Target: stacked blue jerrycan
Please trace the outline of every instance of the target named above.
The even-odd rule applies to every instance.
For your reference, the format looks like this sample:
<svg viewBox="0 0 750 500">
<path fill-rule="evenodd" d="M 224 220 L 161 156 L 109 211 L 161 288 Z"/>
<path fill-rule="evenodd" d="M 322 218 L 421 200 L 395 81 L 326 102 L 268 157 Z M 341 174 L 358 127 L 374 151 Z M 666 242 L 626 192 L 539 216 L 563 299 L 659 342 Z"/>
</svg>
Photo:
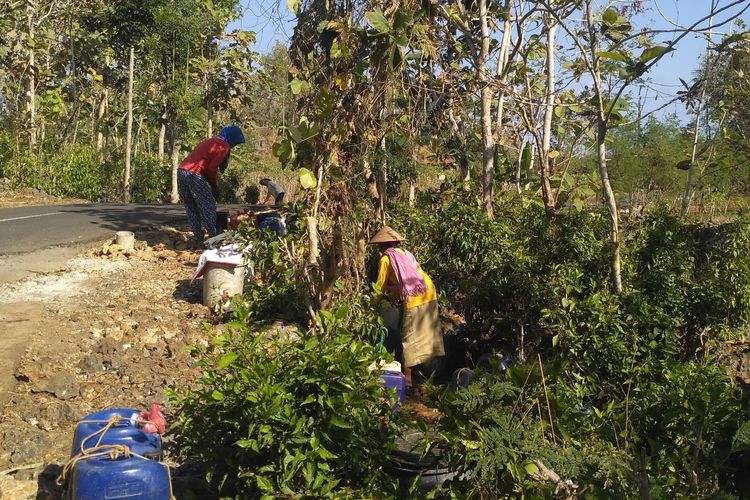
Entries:
<svg viewBox="0 0 750 500">
<path fill-rule="evenodd" d="M 109 455 L 80 459 L 74 464 L 69 480 L 69 498 L 73 500 L 93 500 L 126 498 L 130 500 L 168 500 L 172 497 L 169 473 L 167 467 L 159 461 L 162 455 L 161 438 L 159 434 L 144 431 L 135 423 L 140 411 L 132 409 L 110 409 L 88 415 L 76 426 L 71 453 L 71 457 L 81 454 L 82 450 L 89 450 L 98 444 L 106 449 L 105 445 L 124 445 L 135 455 L 125 456 L 121 454 L 115 458 Z M 115 414 L 120 416 L 119 422 L 108 429 L 102 435 L 101 431 Z"/>
<path fill-rule="evenodd" d="M 383 384 L 386 388 L 395 390 L 401 404 L 405 403 L 406 389 L 406 380 L 403 373 L 394 371 L 384 371 L 379 374 Z"/>
<path fill-rule="evenodd" d="M 396 394 L 399 399 L 400 404 L 404 404 L 406 395 L 406 379 L 404 375 L 401 371 L 401 363 L 394 361 L 387 364 L 371 365 L 371 369 L 378 369 L 381 380 L 381 384 L 387 388 L 395 390 Z"/>
</svg>

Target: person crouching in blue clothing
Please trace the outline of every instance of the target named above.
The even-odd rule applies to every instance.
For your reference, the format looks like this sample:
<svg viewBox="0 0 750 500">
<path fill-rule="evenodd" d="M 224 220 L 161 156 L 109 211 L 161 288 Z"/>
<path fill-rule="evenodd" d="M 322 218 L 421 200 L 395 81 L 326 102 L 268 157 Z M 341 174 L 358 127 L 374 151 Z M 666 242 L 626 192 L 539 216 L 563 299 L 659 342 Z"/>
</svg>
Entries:
<svg viewBox="0 0 750 500">
<path fill-rule="evenodd" d="M 193 237 L 197 242 L 202 243 L 204 238 L 203 228 L 205 227 L 209 237 L 217 236 L 217 228 L 216 197 L 217 193 L 217 175 L 219 171 L 223 173 L 228 165 L 231 149 L 235 146 L 245 142 L 244 136 L 239 126 L 225 126 L 218 135 L 202 141 L 183 161 L 177 171 L 177 179 L 179 195 L 184 204 L 191 229 L 193 233 Z"/>
</svg>

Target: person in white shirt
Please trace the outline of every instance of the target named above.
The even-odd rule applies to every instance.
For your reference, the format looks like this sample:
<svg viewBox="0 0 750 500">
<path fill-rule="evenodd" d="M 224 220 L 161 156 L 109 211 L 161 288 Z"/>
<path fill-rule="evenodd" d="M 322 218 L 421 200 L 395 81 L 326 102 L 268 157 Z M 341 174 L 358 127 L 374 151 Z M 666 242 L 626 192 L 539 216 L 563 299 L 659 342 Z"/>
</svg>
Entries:
<svg viewBox="0 0 750 500">
<path fill-rule="evenodd" d="M 269 178 L 263 178 L 258 182 L 263 186 L 265 186 L 267 190 L 267 194 L 265 200 L 263 204 L 269 204 L 270 201 L 273 200 L 276 207 L 280 207 L 283 203 L 285 195 L 285 192 L 283 188 Z"/>
</svg>

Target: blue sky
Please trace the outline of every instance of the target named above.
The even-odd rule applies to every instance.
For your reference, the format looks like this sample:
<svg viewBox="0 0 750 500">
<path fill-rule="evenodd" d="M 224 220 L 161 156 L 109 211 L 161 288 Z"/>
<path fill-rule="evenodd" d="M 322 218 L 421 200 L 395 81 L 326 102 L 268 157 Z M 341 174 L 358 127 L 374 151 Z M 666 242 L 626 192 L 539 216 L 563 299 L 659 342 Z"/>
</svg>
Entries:
<svg viewBox="0 0 750 500">
<path fill-rule="evenodd" d="M 648 75 L 650 82 L 644 112 L 656 108 L 668 100 L 674 93 L 682 88 L 679 78 L 690 81 L 700 59 L 706 52 L 706 38 L 694 35 L 687 35 L 679 44 L 676 50 L 661 60 Z M 266 52 L 278 41 L 285 43 L 290 39 L 295 22 L 294 17 L 287 7 L 286 0 L 242 0 L 243 17 L 229 27 L 255 31 L 257 36 L 257 51 Z M 638 15 L 633 21 L 636 29 L 646 27 L 659 29 L 671 27 L 670 21 L 683 26 L 690 25 L 707 14 L 709 10 L 712 0 L 646 0 L 645 5 L 649 8 L 646 13 Z M 685 115 L 684 106 L 678 102 L 665 108 L 659 115 L 674 112 L 683 118 Z M 737 6 L 719 16 L 715 21 L 726 19 L 728 15 L 737 13 L 750 2 L 747 0 L 744 5 Z M 734 25 L 728 24 L 718 29 L 718 33 L 728 33 Z M 719 7 L 733 3 L 732 0 L 713 0 L 718 2 Z M 750 10 L 741 17 L 750 24 Z M 669 35 L 665 35 L 659 40 L 666 41 Z"/>
</svg>

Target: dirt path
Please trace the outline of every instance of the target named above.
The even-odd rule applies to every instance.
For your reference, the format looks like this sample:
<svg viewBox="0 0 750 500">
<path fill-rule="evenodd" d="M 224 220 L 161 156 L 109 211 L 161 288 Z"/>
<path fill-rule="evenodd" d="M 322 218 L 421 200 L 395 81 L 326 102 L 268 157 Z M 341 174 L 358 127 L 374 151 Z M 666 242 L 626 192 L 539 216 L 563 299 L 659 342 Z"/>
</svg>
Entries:
<svg viewBox="0 0 750 500">
<path fill-rule="evenodd" d="M 166 228 L 144 235 L 149 244 L 140 243 L 137 251 L 128 256 L 100 248 L 71 260 L 65 271 L 40 276 L 0 286 L 0 426 L 0 471 L 30 464 L 44 464 L 9 475 L 0 474 L 0 498 L 56 498 L 59 493 L 53 486 L 52 480 L 68 456 L 75 422 L 91 412 L 108 407 L 145 408 L 152 401 L 166 403 L 165 387 L 191 383 L 197 373 L 186 348 L 187 344 L 206 343 L 208 335 L 201 325 L 213 319 L 209 310 L 201 305 L 199 282 L 191 286 L 188 281 L 199 254 L 186 249 L 186 235 Z"/>
</svg>

